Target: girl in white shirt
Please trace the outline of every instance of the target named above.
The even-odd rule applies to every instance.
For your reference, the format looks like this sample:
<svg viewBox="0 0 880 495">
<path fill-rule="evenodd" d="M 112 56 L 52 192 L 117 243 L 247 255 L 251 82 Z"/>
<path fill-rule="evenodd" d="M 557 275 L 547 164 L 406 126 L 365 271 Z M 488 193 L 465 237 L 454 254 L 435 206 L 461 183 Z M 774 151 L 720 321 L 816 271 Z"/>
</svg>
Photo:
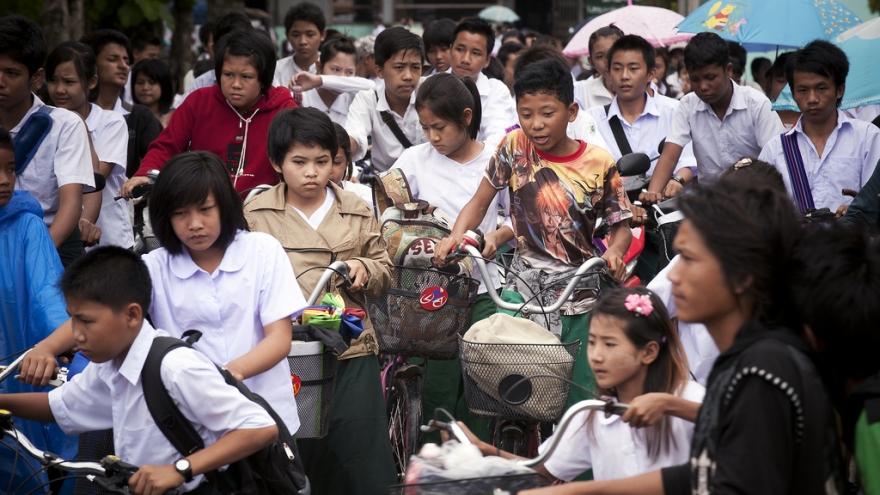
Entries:
<svg viewBox="0 0 880 495">
<path fill-rule="evenodd" d="M 81 43 L 70 41 L 59 44 L 48 56 L 45 69 L 49 96 L 56 106 L 72 111 L 83 119 L 88 129 L 93 155 L 98 161 L 100 172 L 107 180 L 99 202 L 96 195 L 86 195 L 83 202 L 84 210 L 82 216 L 88 223 L 80 222 L 85 244 L 114 245 L 129 249 L 134 243 L 132 227 L 126 202 L 114 201 L 121 186 L 126 181 L 125 170 L 127 162 L 128 128 L 124 118 L 117 113 L 103 110 L 98 106 L 89 102 L 89 92 L 95 89 L 98 84 L 96 58 L 91 48 Z M 91 235 L 89 223 L 96 225 L 101 229 L 97 234 Z"/>
<path fill-rule="evenodd" d="M 372 192 L 371 188 L 363 184 L 350 181 L 353 173 L 352 154 L 350 139 L 348 134 L 344 127 L 338 123 L 334 122 L 333 125 L 336 131 L 339 147 L 333 162 L 330 180 L 345 190 L 355 193 L 368 204 L 371 208 L 374 206 Z"/>
<path fill-rule="evenodd" d="M 646 288 L 638 287 L 613 289 L 604 294 L 591 314 L 587 354 L 590 366 L 596 379 L 598 393 L 630 405 L 629 411 L 622 416 L 609 416 L 591 411 L 580 413 L 566 430 L 556 451 L 539 470 L 548 478 L 570 481 L 592 467 L 594 479 L 598 480 L 628 477 L 688 461 L 694 421 L 706 390 L 701 385 L 688 379 L 687 363 L 676 332 L 672 326 L 663 302 Z M 498 453 L 496 448 L 483 442 L 476 442 L 485 456 Z M 501 451 L 502 457 L 515 458 L 512 454 Z"/>
<path fill-rule="evenodd" d="M 580 106 L 582 110 L 587 110 L 592 107 L 608 105 L 613 99 L 613 95 L 607 75 L 608 65 L 606 54 L 616 40 L 625 35 L 616 25 L 610 24 L 609 26 L 601 28 L 591 34 L 588 43 L 589 54 L 588 59 L 590 66 L 598 72 L 598 77 L 589 77 L 576 83 L 574 91 L 575 100 Z"/>
</svg>

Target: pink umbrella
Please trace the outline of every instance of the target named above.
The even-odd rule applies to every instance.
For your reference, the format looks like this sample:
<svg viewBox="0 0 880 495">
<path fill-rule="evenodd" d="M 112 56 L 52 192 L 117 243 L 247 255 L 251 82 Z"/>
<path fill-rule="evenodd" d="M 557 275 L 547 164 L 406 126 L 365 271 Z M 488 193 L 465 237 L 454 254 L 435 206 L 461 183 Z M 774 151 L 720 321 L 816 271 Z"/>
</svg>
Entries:
<svg viewBox="0 0 880 495">
<path fill-rule="evenodd" d="M 574 57 L 589 55 L 588 41 L 590 36 L 594 31 L 613 23 L 626 34 L 635 34 L 643 37 L 655 47 L 663 47 L 680 42 L 687 42 L 695 34 L 689 33 L 679 33 L 676 27 L 685 17 L 673 11 L 663 8 L 644 6 L 632 6 L 632 0 L 628 0 L 628 5 L 599 16 L 588 23 L 577 32 L 562 52 L 567 56 Z"/>
</svg>

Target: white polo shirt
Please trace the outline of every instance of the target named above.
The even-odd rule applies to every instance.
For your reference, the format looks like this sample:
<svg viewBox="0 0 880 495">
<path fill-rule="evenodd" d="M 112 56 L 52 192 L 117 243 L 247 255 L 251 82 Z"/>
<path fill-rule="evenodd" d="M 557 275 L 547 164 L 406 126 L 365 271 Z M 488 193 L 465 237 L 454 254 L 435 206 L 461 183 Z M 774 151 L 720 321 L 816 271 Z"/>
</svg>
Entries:
<svg viewBox="0 0 880 495">
<path fill-rule="evenodd" d="M 693 150 L 698 166 L 698 173 L 701 184 L 708 185 L 714 183 L 723 172 L 742 157 L 757 157 L 768 141 L 786 130 L 777 114 L 771 110 L 771 103 L 764 94 L 752 88 L 738 85 L 731 80 L 733 91 L 730 103 L 722 121 L 717 116 L 711 106 L 702 101 L 695 93 L 686 94 L 681 100 L 670 127 L 667 142 L 676 144 L 683 147 L 693 141 Z"/>
<path fill-rule="evenodd" d="M 437 207 L 452 218 L 457 218 L 463 208 L 473 197 L 483 179 L 483 175 L 496 149 L 485 143 L 481 153 L 468 163 L 460 163 L 438 153 L 430 143 L 426 143 L 406 149 L 393 168 L 399 168 L 404 172 L 413 197 L 423 200 Z M 509 216 L 510 202 L 508 189 L 503 189 L 495 196 L 479 226 L 484 235 L 497 230 L 499 205 L 503 208 L 505 219 L 504 224 L 512 228 L 512 223 Z M 490 285 L 494 290 L 501 286 L 496 265 L 491 263 L 486 265 L 492 280 L 488 285 L 475 265 L 473 269 L 473 277 L 481 282 L 478 293 L 485 293 Z"/>
<path fill-rule="evenodd" d="M 481 103 L 481 119 L 480 128 L 476 140 L 484 142 L 491 148 L 495 148 L 506 134 L 506 129 L 518 123 L 518 117 L 514 100 L 510 95 L 509 89 L 501 80 L 491 79 L 481 72 L 475 82 L 480 95 Z"/>
<path fill-rule="evenodd" d="M 124 117 L 114 111 L 105 111 L 95 104 L 90 103 L 90 112 L 85 122 L 90 134 L 99 161 L 106 162 L 113 165 L 111 173 L 107 178 L 105 187 L 102 192 L 102 205 L 97 224 L 101 229 L 102 233 L 99 246 L 112 245 L 127 248 L 132 247 L 134 243 L 132 227 L 128 209 L 128 201 L 114 201 L 123 183 L 127 180 L 126 174 L 127 154 L 129 132 Z"/>
<path fill-rule="evenodd" d="M 690 446 L 695 424 L 676 417 L 670 417 L 671 440 L 668 451 L 661 449 L 657 459 L 652 460 L 649 454 L 645 428 L 632 428 L 615 414 L 606 418 L 600 411 L 592 413 L 592 439 L 588 434 L 589 412 L 582 412 L 573 418 L 556 450 L 544 466 L 556 478 L 566 481 L 570 481 L 592 467 L 594 480 L 607 480 L 631 477 L 651 471 L 688 462 L 690 458 Z M 706 388 L 690 380 L 685 386 L 681 396 L 684 400 L 702 403 Z M 542 453 L 546 447 L 546 442 L 539 449 Z"/>
<path fill-rule="evenodd" d="M 813 142 L 803 133 L 803 117 L 799 118 L 795 126 L 785 134 L 795 135 L 816 208 L 828 208 L 834 212 L 839 206 L 850 204 L 854 198 L 842 195 L 842 189 L 847 188 L 859 191 L 871 176 L 880 158 L 880 129 L 868 122 L 850 118 L 844 112 L 837 110 L 838 121 L 837 125 L 828 138 L 822 156 L 819 156 Z M 793 197 L 792 181 L 782 146 L 781 136 L 777 136 L 768 142 L 760 154 L 759 159 L 774 165 L 782 176 L 789 195 Z"/>
<path fill-rule="evenodd" d="M 623 118 L 616 96 L 612 101 L 607 113 L 604 106 L 591 107 L 587 112 L 597 122 L 599 130 L 607 144 L 606 148 L 615 160 L 619 160 L 622 155 L 610 125 L 610 119 L 615 116 L 620 120 L 624 133 L 633 152 L 641 152 L 647 154 L 652 160 L 659 156 L 658 149 L 659 143 L 665 139 L 676 111 L 680 103 L 676 100 L 656 93 L 654 97 L 648 96 L 646 91 L 646 101 L 644 110 L 631 125 Z M 675 168 L 676 171 L 686 167 L 691 167 L 696 174 L 697 165 L 692 146 L 689 142 L 684 148 L 681 156 Z M 657 160 L 651 162 L 651 166 L 647 174 L 652 176 Z"/>
<path fill-rule="evenodd" d="M 285 57 L 277 61 L 274 74 L 272 86 L 288 87 L 292 77 L 298 73 L 304 71 L 294 62 L 294 55 Z M 316 64 L 311 64 L 307 71 L 313 74 L 317 74 Z"/>
<path fill-rule="evenodd" d="M 114 360 L 103 363 L 92 363 L 66 384 L 49 392 L 48 397 L 49 405 L 56 422 L 66 434 L 74 435 L 89 431 L 113 429 L 115 453 L 124 461 L 137 466 L 146 465 L 170 465 L 181 456 L 163 434 L 152 418 L 145 400 L 141 378 L 141 373 L 154 338 L 169 333 L 154 329 L 145 319 L 122 364 Z M 262 407 L 246 398 L 235 388 L 227 384 L 212 362 L 200 352 L 186 348 L 178 348 L 169 352 L 163 359 L 160 372 L 162 380 L 175 404 L 190 422 L 208 447 L 233 430 L 263 428 L 276 424 Z M 180 491 L 193 491 L 203 480 L 203 475 L 196 475 L 191 482 L 183 484 Z"/>
<path fill-rule="evenodd" d="M 187 329 L 202 331 L 202 338 L 193 346 L 215 363 L 224 365 L 251 351 L 265 337 L 263 326 L 281 319 L 298 316 L 306 305 L 289 260 L 279 242 L 273 237 L 264 233 L 239 231 L 227 249 L 219 266 L 213 274 L 208 274 L 194 263 L 185 248 L 181 255 L 172 256 L 163 247 L 142 256 L 150 271 L 153 284 L 153 298 L 149 313 L 157 326 L 164 328 L 173 336 L 180 337 Z M 285 422 L 291 434 L 298 430 L 299 422 L 287 360 L 283 359 L 269 370 L 243 381 L 251 390 L 265 398 Z"/>
<path fill-rule="evenodd" d="M 350 77 L 326 75 L 322 75 L 322 88 L 339 93 L 329 108 L 322 99 L 317 89 L 312 89 L 302 93 L 302 106 L 316 108 L 326 113 L 332 121 L 345 127 L 347 120 L 349 109 L 357 92 L 375 89 L 375 83 L 369 79 L 354 76 Z"/>
<path fill-rule="evenodd" d="M 27 168 L 16 179 L 15 190 L 27 190 L 39 201 L 44 212 L 43 220 L 47 226 L 51 226 L 60 204 L 59 197 L 59 188 L 68 184 L 83 184 L 87 189 L 94 188 L 94 175 L 86 127 L 79 115 L 62 108 L 54 108 L 50 114 L 53 124 Z M 36 95 L 32 95 L 33 104 L 19 123 L 9 131 L 12 138 L 16 137 L 29 117 L 45 105 Z"/>
</svg>

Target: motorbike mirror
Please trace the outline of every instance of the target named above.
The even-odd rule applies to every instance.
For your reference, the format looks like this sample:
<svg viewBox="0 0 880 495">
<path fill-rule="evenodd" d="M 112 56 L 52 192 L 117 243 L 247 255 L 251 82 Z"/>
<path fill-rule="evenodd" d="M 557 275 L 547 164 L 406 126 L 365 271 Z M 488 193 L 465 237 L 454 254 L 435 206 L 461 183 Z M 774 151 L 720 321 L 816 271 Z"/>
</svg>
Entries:
<svg viewBox="0 0 880 495">
<path fill-rule="evenodd" d="M 643 153 L 631 153 L 621 157 L 617 162 L 618 171 L 621 176 L 628 177 L 644 174 L 650 169 L 651 161 L 647 155 Z"/>
<path fill-rule="evenodd" d="M 662 154 L 663 150 L 665 146 L 665 139 L 666 138 L 662 139 L 658 146 L 658 154 Z"/>
<path fill-rule="evenodd" d="M 532 396 L 532 384 L 530 380 L 523 375 L 514 373 L 508 375 L 501 379 L 498 385 L 498 391 L 501 398 L 507 403 L 513 405 L 519 405 L 527 401 Z"/>
</svg>

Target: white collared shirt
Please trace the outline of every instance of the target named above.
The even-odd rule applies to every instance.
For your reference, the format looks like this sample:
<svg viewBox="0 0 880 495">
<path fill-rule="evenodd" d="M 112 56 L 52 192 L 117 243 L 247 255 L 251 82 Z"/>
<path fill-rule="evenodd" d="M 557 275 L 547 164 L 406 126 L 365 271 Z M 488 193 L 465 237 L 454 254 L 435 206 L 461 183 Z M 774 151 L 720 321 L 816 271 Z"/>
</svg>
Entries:
<svg viewBox="0 0 880 495">
<path fill-rule="evenodd" d="M 99 246 L 113 245 L 129 249 L 134 243 L 132 227 L 127 201 L 114 201 L 123 183 L 127 180 L 126 171 L 129 132 L 124 117 L 115 112 L 104 110 L 92 102 L 90 112 L 85 122 L 90 134 L 95 151 L 99 161 L 112 164 L 112 169 L 102 193 L 102 205 L 97 223 L 102 233 Z"/>
<path fill-rule="evenodd" d="M 455 219 L 477 191 L 490 160 L 496 150 L 485 143 L 481 153 L 468 163 L 460 163 L 441 154 L 429 143 L 407 148 L 395 164 L 394 168 L 400 168 L 404 173 L 414 198 L 427 201 Z M 513 228 L 509 215 L 510 205 L 509 190 L 499 190 L 478 227 L 485 235 L 498 230 L 499 205 L 505 216 L 504 225 Z M 493 290 L 500 287 L 496 264 L 487 264 Z M 486 293 L 488 286 L 474 265 L 473 277 L 481 282 L 478 293 Z"/>
<path fill-rule="evenodd" d="M 368 204 L 372 209 L 374 205 L 373 200 L 372 188 L 360 183 L 356 183 L 348 181 L 343 181 L 343 190 L 351 192 L 356 194 Z"/>
<path fill-rule="evenodd" d="M 131 113 L 131 112 L 124 107 L 122 98 L 121 97 L 117 99 L 113 109 L 113 111 L 119 114 L 124 117 Z"/>
<path fill-rule="evenodd" d="M 871 176 L 880 158 L 880 129 L 870 123 L 848 117 L 839 109 L 837 115 L 838 120 L 837 125 L 828 138 L 821 158 L 812 142 L 803 132 L 803 117 L 799 118 L 794 128 L 788 131 L 787 135 L 795 134 L 814 202 L 815 208 L 828 208 L 834 212 L 839 206 L 851 203 L 853 198 L 842 194 L 842 189 L 846 188 L 858 191 L 862 188 Z M 760 155 L 759 159 L 774 165 L 782 176 L 789 195 L 793 196 L 792 181 L 779 135 L 767 143 Z"/>
<path fill-rule="evenodd" d="M 73 435 L 89 431 L 113 429 L 115 453 L 124 461 L 139 466 L 146 464 L 164 466 L 182 457 L 165 437 L 153 419 L 145 400 L 141 378 L 141 373 L 154 338 L 169 334 L 155 329 L 145 320 L 121 365 L 115 359 L 102 363 L 92 363 L 66 384 L 49 392 L 48 397 L 49 405 L 55 420 L 65 433 Z M 163 358 L 160 374 L 169 394 L 184 416 L 188 418 L 208 448 L 229 432 L 241 429 L 257 429 L 275 425 L 274 421 L 262 407 L 246 398 L 235 388 L 226 383 L 214 364 L 200 352 L 183 347 L 171 351 Z M 203 481 L 203 475 L 196 475 L 192 481 L 181 486 L 180 491 L 192 491 Z"/>
<path fill-rule="evenodd" d="M 592 439 L 588 433 L 589 411 L 580 413 L 572 419 L 569 427 L 562 434 L 562 440 L 544 466 L 554 477 L 568 482 L 592 467 L 594 480 L 607 480 L 631 477 L 651 471 L 688 462 L 690 457 L 690 446 L 695 424 L 677 417 L 670 417 L 670 433 L 675 442 L 670 441 L 668 452 L 661 449 L 656 459 L 652 460 L 649 454 L 646 428 L 632 428 L 617 415 L 606 416 L 599 412 L 592 413 Z M 682 399 L 702 403 L 706 388 L 689 380 L 681 394 Z M 539 449 L 539 453 L 545 450 L 546 442 Z"/>
<path fill-rule="evenodd" d="M 600 76 L 598 77 L 588 77 L 587 79 L 577 82 L 574 87 L 574 99 L 579 105 L 581 110 L 584 111 L 595 106 L 603 106 L 611 103 L 613 96 L 604 85 L 604 79 Z"/>
<path fill-rule="evenodd" d="M 251 351 L 265 337 L 263 327 L 280 319 L 298 316 L 306 305 L 289 260 L 279 242 L 273 237 L 264 233 L 239 231 L 227 249 L 219 266 L 213 274 L 208 274 L 194 263 L 185 248 L 183 254 L 172 256 L 163 247 L 142 256 L 150 271 L 153 284 L 153 297 L 149 313 L 156 325 L 167 330 L 172 336 L 179 337 L 188 329 L 201 331 L 204 336 L 193 346 L 217 364 L 224 365 Z M 283 359 L 269 370 L 243 381 L 251 390 L 265 398 L 285 422 L 291 434 L 298 430 L 299 422 L 287 360 Z"/>
<path fill-rule="evenodd" d="M 597 122 L 587 111 L 579 110 L 575 120 L 567 125 L 566 133 L 569 138 L 586 142 L 589 144 L 608 150 L 608 144 L 600 132 Z"/>
<path fill-rule="evenodd" d="M 518 117 L 514 100 L 510 95 L 510 90 L 502 81 L 495 79 L 489 79 L 485 74 L 480 73 L 476 81 L 476 85 L 480 95 L 481 103 L 481 117 L 480 128 L 476 140 L 484 142 L 491 148 L 495 148 L 506 134 L 508 128 L 518 123 Z"/>
<path fill-rule="evenodd" d="M 179 107 L 188 96 L 195 91 L 204 87 L 210 87 L 217 83 L 216 74 L 214 70 L 208 70 L 193 80 L 193 81 L 189 88 L 182 95 L 176 95 L 174 101 L 174 106 L 175 108 Z"/>
<path fill-rule="evenodd" d="M 307 216 L 303 211 L 289 204 L 287 206 L 292 209 L 302 217 L 313 229 L 317 230 L 325 217 L 332 207 L 336 197 L 336 196 L 331 187 L 325 187 L 326 193 L 324 202 L 322 204 L 311 216 Z"/>
<path fill-rule="evenodd" d="M 417 92 L 423 79 L 417 84 L 403 117 L 390 109 L 386 98 L 384 81 L 371 91 L 361 91 L 355 97 L 351 105 L 345 127 L 350 137 L 357 142 L 357 149 L 353 157 L 354 162 L 361 159 L 365 156 L 368 144 L 367 136 L 372 136 L 372 166 L 379 171 L 389 170 L 405 148 L 384 122 L 379 112 L 388 111 L 413 146 L 428 142 L 419 123 L 418 115 L 414 105 Z"/>
<path fill-rule="evenodd" d="M 322 88 L 339 93 L 328 109 L 318 92 L 317 88 L 302 92 L 302 106 L 316 108 L 326 113 L 332 121 L 345 127 L 350 106 L 356 94 L 361 91 L 375 89 L 375 83 L 369 79 L 354 76 L 350 77 L 326 75 L 322 75 Z"/>
<path fill-rule="evenodd" d="M 607 144 L 605 148 L 616 161 L 620 159 L 622 154 L 615 138 L 609 122 L 612 117 L 617 116 L 620 121 L 628 142 L 633 152 L 639 152 L 647 154 L 653 160 L 647 175 L 652 175 L 656 164 L 656 159 L 659 155 L 658 146 L 666 137 L 677 108 L 680 104 L 677 100 L 655 93 L 654 97 L 648 96 L 646 91 L 646 103 L 643 111 L 631 125 L 621 114 L 617 96 L 613 99 L 607 113 L 604 106 L 590 108 L 587 113 L 591 115 L 598 124 L 599 130 Z M 681 156 L 675 168 L 676 171 L 689 166 L 696 173 L 696 160 L 693 155 L 692 145 L 688 143 L 684 148 Z"/>
<path fill-rule="evenodd" d="M 25 170 L 16 177 L 15 190 L 28 190 L 39 201 L 44 212 L 43 219 L 46 225 L 50 227 L 60 205 L 59 196 L 59 188 L 68 184 L 81 184 L 94 189 L 94 176 L 86 126 L 80 116 L 63 108 L 54 108 L 50 114 L 52 126 Z M 9 133 L 14 140 L 27 120 L 45 104 L 36 95 L 32 95 L 33 104 L 22 119 Z"/>
<path fill-rule="evenodd" d="M 785 130 L 778 115 L 772 111 L 769 99 L 762 93 L 749 87 L 740 86 L 730 80 L 734 92 L 723 120 L 718 118 L 711 106 L 702 101 L 695 93 L 689 93 L 683 97 L 673 119 L 666 141 L 683 147 L 692 141 L 701 184 L 708 185 L 714 183 L 723 172 L 742 157 L 757 157 L 766 143 Z"/>
<path fill-rule="evenodd" d="M 298 73 L 304 71 L 294 62 L 294 55 L 293 55 L 277 60 L 272 86 L 288 87 L 292 77 Z M 317 74 L 316 64 L 312 63 L 306 72 Z"/>
</svg>

